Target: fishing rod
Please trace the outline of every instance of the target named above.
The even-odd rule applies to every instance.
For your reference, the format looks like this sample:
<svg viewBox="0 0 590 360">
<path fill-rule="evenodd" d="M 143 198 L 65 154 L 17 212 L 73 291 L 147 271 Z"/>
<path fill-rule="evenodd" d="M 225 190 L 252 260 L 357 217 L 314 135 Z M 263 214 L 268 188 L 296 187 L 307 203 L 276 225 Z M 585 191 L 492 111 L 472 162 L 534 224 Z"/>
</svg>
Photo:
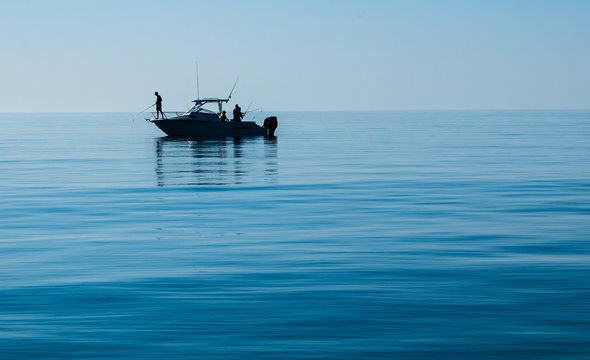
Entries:
<svg viewBox="0 0 590 360">
<path fill-rule="evenodd" d="M 252 101 L 248 106 L 245 112 L 241 114 L 241 118 L 244 118 L 247 113 L 248 113 L 250 108 L 252 104 Z"/>
<path fill-rule="evenodd" d="M 248 106 L 245 112 L 244 113 L 244 114 L 248 113 L 250 108 L 252 104 L 252 101 Z"/>
<path fill-rule="evenodd" d="M 246 113 L 245 111 L 244 116 L 248 113 L 263 111 L 262 110 L 261 108 L 255 108 L 257 109 L 250 110 L 246 110 Z"/>
<path fill-rule="evenodd" d="M 228 100 L 231 99 L 231 96 L 240 78 L 240 76 L 238 76 L 228 96 Z"/>
<path fill-rule="evenodd" d="M 146 111 L 156 105 L 155 103 L 145 109 L 137 113 L 136 116 L 137 116 L 142 113 Z"/>
<path fill-rule="evenodd" d="M 135 115 L 132 122 L 134 123 L 137 117 L 144 112 L 156 105 L 157 104 L 152 104 L 152 105 L 141 111 L 136 114 Z"/>
</svg>

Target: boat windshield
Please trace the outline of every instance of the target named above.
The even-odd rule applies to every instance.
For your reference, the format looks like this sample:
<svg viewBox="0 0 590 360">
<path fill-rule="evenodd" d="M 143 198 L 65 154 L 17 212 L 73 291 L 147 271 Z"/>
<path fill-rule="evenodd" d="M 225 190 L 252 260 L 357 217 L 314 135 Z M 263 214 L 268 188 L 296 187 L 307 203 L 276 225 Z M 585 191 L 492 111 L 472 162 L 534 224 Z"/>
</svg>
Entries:
<svg viewBox="0 0 590 360">
<path fill-rule="evenodd" d="M 216 114 L 216 112 L 208 109 L 200 108 L 199 109 L 195 109 L 190 111 L 190 113 L 203 113 Z"/>
</svg>

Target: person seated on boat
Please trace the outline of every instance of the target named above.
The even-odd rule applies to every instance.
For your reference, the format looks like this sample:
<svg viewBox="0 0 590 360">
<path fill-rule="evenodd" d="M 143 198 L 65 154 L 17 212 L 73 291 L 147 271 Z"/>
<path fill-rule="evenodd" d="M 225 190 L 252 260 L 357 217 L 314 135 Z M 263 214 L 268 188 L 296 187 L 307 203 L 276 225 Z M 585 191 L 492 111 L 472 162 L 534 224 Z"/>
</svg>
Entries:
<svg viewBox="0 0 590 360">
<path fill-rule="evenodd" d="M 225 121 L 229 121 L 229 119 L 226 114 L 226 112 L 227 111 L 223 110 L 221 115 L 220 116 L 220 121 L 225 122 Z"/>
<path fill-rule="evenodd" d="M 237 103 L 233 111 L 233 117 L 232 121 L 241 121 L 244 115 L 241 111 L 241 109 Z"/>
<path fill-rule="evenodd" d="M 159 114 L 163 114 L 162 115 L 163 120 L 165 118 L 164 114 L 162 110 L 162 97 L 157 93 L 159 92 L 155 92 L 154 94 L 157 98 L 156 99 L 156 104 L 155 102 L 156 108 L 156 113 L 157 117 L 155 118 L 159 119 Z"/>
</svg>

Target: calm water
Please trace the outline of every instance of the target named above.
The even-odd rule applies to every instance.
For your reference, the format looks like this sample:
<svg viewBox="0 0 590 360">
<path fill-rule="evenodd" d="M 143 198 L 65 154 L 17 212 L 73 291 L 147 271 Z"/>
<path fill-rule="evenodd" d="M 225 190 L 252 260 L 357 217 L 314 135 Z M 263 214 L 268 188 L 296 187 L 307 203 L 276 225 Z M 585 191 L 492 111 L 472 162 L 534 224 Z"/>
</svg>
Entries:
<svg viewBox="0 0 590 360">
<path fill-rule="evenodd" d="M 448 112 L 306 112 L 280 113 L 276 141 L 262 138 L 194 141 L 165 138 L 157 128 L 128 114 L 0 114 L 0 359 L 590 359 L 590 112 Z"/>
</svg>

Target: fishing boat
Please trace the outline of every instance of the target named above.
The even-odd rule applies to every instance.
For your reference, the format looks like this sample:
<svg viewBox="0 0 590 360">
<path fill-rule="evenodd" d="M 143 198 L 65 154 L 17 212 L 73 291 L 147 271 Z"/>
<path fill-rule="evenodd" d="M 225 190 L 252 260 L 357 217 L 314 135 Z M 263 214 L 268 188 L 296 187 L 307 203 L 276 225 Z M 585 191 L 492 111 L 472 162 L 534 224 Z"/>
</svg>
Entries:
<svg viewBox="0 0 590 360">
<path fill-rule="evenodd" d="M 223 104 L 229 102 L 231 95 L 224 99 L 218 98 L 206 98 L 194 100 L 192 106 L 185 112 L 164 112 L 166 118 L 153 118 L 145 120 L 154 124 L 165 133 L 169 136 L 176 137 L 202 138 L 225 137 L 262 136 L 266 135 L 272 137 L 277 126 L 277 118 L 273 116 L 265 119 L 263 126 L 258 125 L 253 121 L 221 121 L 220 117 L 223 110 Z M 204 107 L 212 104 L 217 104 L 217 112 Z M 156 117 L 157 113 L 151 113 Z"/>
</svg>

